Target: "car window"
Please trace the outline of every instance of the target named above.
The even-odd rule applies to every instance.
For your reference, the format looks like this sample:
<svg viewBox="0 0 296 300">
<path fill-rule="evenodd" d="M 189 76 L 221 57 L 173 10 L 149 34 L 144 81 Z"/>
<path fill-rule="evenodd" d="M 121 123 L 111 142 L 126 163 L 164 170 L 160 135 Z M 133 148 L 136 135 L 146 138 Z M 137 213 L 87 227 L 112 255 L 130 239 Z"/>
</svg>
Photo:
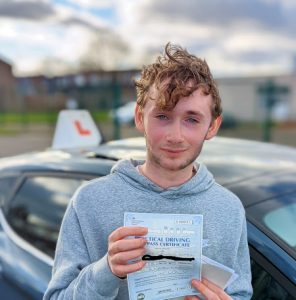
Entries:
<svg viewBox="0 0 296 300">
<path fill-rule="evenodd" d="M 85 181 L 80 178 L 61 178 L 43 176 L 45 177 L 31 177 L 27 178 L 20 188 L 9 206 L 6 216 L 9 223 L 16 232 L 23 238 L 42 251 L 53 257 L 56 243 L 61 222 L 68 203 L 75 190 Z"/>
<path fill-rule="evenodd" d="M 253 295 L 252 300 L 276 300 L 274 299 L 281 300 L 296 300 L 296 298 L 288 293 L 277 281 L 258 264 L 253 260 L 251 260 L 252 276 Z"/>
<path fill-rule="evenodd" d="M 4 205 L 7 200 L 12 190 L 14 185 L 17 178 L 17 177 L 10 176 L 8 177 L 1 177 L 0 180 L 0 205 Z"/>
<path fill-rule="evenodd" d="M 290 204 L 283 207 L 278 208 L 266 214 L 263 219 L 264 220 L 264 224 L 276 234 L 280 237 L 291 247 L 296 248 L 296 236 L 295 232 L 296 224 L 296 203 Z"/>
<path fill-rule="evenodd" d="M 290 193 L 288 194 L 261 202 L 248 208 L 247 209 L 247 215 L 251 216 L 253 220 L 261 224 L 266 232 L 269 232 L 274 235 L 282 241 L 287 249 L 292 256 L 296 257 L 296 237 L 295 233 L 296 223 L 296 193 Z"/>
</svg>

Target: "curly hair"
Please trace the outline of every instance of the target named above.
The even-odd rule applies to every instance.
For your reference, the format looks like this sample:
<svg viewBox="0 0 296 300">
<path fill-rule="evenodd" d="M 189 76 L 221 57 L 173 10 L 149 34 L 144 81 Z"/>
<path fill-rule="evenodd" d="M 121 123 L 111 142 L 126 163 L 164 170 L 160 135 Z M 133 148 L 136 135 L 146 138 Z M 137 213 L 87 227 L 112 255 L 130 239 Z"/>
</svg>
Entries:
<svg viewBox="0 0 296 300">
<path fill-rule="evenodd" d="M 182 97 L 187 97 L 200 87 L 204 95 L 211 95 L 213 101 L 211 109 L 213 118 L 216 118 L 222 114 L 221 100 L 216 82 L 214 80 L 206 61 L 199 58 L 194 55 L 188 53 L 186 49 L 184 49 L 179 46 L 168 43 L 165 47 L 165 51 L 164 55 L 158 57 L 156 62 L 148 66 L 144 66 L 139 80 L 135 80 L 137 95 L 137 104 L 142 108 L 144 107 L 148 99 L 155 100 L 157 107 L 166 110 L 172 110 Z M 151 94 L 151 86 L 157 90 L 157 98 L 154 99 Z"/>
</svg>

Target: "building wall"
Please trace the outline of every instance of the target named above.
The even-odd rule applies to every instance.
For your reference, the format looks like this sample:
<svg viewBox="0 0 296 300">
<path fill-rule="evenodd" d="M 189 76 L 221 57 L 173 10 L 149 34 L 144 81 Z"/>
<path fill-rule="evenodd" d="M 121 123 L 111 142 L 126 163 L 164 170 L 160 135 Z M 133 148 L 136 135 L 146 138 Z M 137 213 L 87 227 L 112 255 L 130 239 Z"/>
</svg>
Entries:
<svg viewBox="0 0 296 300">
<path fill-rule="evenodd" d="M 219 86 L 220 94 L 222 101 L 223 112 L 228 113 L 234 116 L 243 121 L 248 121 L 253 119 L 256 113 L 256 100 L 254 96 L 254 85 L 250 82 L 246 82 L 234 80 L 224 80 L 222 79 L 218 81 Z"/>
<path fill-rule="evenodd" d="M 0 58 L 0 112 L 4 112 L 8 110 L 9 110 L 9 108 L 15 104 L 15 91 L 16 83 L 15 78 L 12 72 L 12 66 Z"/>
<path fill-rule="evenodd" d="M 12 72 L 12 66 L 0 59 L 0 87 L 2 87 L 11 88 L 15 86 L 15 79 Z"/>
<path fill-rule="evenodd" d="M 285 97 L 284 97 L 283 102 L 284 100 L 287 104 L 288 116 L 288 120 L 291 121 L 295 121 L 296 123 L 296 73 L 295 75 L 278 77 L 277 80 L 278 83 L 282 85 L 286 85 L 289 87 L 290 91 L 290 92 L 289 96 Z"/>
<path fill-rule="evenodd" d="M 61 109 L 61 102 L 53 101 L 57 95 L 63 98 L 64 108 L 69 99 L 75 100 L 78 104 L 78 107 L 90 110 L 108 110 L 119 106 L 129 101 L 135 100 L 136 94 L 132 78 L 138 74 L 138 70 L 129 70 L 125 71 L 107 71 L 109 72 L 99 71 L 83 72 L 75 74 L 70 74 L 49 78 L 44 76 L 22 77 L 17 78 L 18 84 L 18 89 L 21 96 L 25 103 L 27 109 L 33 111 L 40 111 L 49 109 L 53 110 L 57 110 Z"/>
<path fill-rule="evenodd" d="M 18 78 L 19 102 L 23 104 L 27 109 L 35 111 L 50 110 L 58 110 L 64 107 L 68 99 L 72 98 L 78 101 L 79 107 L 91 110 L 111 109 L 125 103 L 136 99 L 136 93 L 134 84 L 131 78 L 138 78 L 141 70 L 128 70 L 126 71 L 111 71 L 107 72 L 101 71 L 84 72 L 79 74 L 70 74 L 63 76 L 49 78 L 41 76 Z M 224 78 L 217 79 L 220 92 L 222 99 L 223 111 L 234 116 L 239 120 L 249 122 L 262 122 L 266 113 L 266 109 L 263 104 L 262 96 L 258 94 L 258 87 L 271 79 L 277 85 L 289 87 L 290 93 L 288 96 L 280 96 L 282 107 L 275 106 L 274 112 L 283 111 L 283 106 L 285 111 L 284 117 L 281 121 L 296 121 L 296 74 L 290 75 L 262 77 Z"/>
<path fill-rule="evenodd" d="M 284 75 L 286 76 L 258 77 L 232 78 L 225 78 L 217 79 L 223 105 L 223 111 L 230 114 L 243 121 L 251 122 L 256 121 L 254 122 L 262 121 L 266 113 L 266 109 L 262 96 L 258 92 L 258 87 L 270 80 L 274 82 L 276 86 L 284 86 L 289 88 L 289 94 L 277 96 L 275 98 L 280 100 L 274 108 L 273 115 L 279 117 L 281 114 L 282 118 L 281 121 L 296 121 L 296 75 Z"/>
</svg>

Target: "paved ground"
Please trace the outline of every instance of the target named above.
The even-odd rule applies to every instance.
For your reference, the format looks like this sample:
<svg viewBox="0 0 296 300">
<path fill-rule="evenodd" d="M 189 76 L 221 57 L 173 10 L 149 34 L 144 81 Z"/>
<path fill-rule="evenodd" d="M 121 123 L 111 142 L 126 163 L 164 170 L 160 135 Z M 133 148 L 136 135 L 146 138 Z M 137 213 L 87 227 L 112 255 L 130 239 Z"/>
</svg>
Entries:
<svg viewBox="0 0 296 300">
<path fill-rule="evenodd" d="M 10 156 L 31 151 L 41 150 L 51 146 L 53 134 L 53 127 L 46 125 L 31 126 L 27 125 L 25 126 L 6 127 L 2 125 L 1 128 L 2 130 L 0 136 L 0 157 Z M 274 128 L 272 135 L 272 142 L 296 147 L 296 125 L 291 126 L 285 126 Z M 221 136 L 225 136 L 242 138 L 260 140 L 262 136 L 262 130 L 259 128 L 241 127 L 234 130 L 221 130 L 219 134 Z M 106 140 L 112 140 L 114 135 L 112 124 L 102 124 L 100 128 Z M 120 134 L 122 138 L 134 136 L 139 136 L 139 133 L 131 126 L 123 126 L 120 130 Z"/>
<path fill-rule="evenodd" d="M 8 127 L 2 128 L 3 132 L 0 136 L 0 157 L 9 156 L 37 150 L 41 150 L 51 145 L 52 136 L 53 132 L 52 128 L 48 126 L 37 126 L 39 127 L 26 126 L 22 128 L 21 126 Z"/>
</svg>

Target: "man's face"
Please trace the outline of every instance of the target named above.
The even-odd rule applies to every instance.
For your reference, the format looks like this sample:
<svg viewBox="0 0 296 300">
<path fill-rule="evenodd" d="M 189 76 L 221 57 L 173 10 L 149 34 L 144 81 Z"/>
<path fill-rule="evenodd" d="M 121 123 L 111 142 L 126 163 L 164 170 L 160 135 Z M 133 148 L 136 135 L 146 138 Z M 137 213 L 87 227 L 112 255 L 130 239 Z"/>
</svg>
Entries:
<svg viewBox="0 0 296 300">
<path fill-rule="evenodd" d="M 135 118 L 137 128 L 144 133 L 146 139 L 147 153 L 147 158 L 146 163 L 151 163 L 154 167 L 164 169 L 168 171 L 175 171 L 182 170 L 186 168 L 191 168 L 193 163 L 201 151 L 204 140 L 209 139 L 216 135 L 221 122 L 220 117 L 213 121 L 211 113 L 212 98 L 203 94 L 199 88 L 191 95 L 187 97 L 181 98 L 173 110 L 169 111 L 157 109 L 153 100 L 148 100 L 142 111 L 137 106 Z"/>
</svg>

